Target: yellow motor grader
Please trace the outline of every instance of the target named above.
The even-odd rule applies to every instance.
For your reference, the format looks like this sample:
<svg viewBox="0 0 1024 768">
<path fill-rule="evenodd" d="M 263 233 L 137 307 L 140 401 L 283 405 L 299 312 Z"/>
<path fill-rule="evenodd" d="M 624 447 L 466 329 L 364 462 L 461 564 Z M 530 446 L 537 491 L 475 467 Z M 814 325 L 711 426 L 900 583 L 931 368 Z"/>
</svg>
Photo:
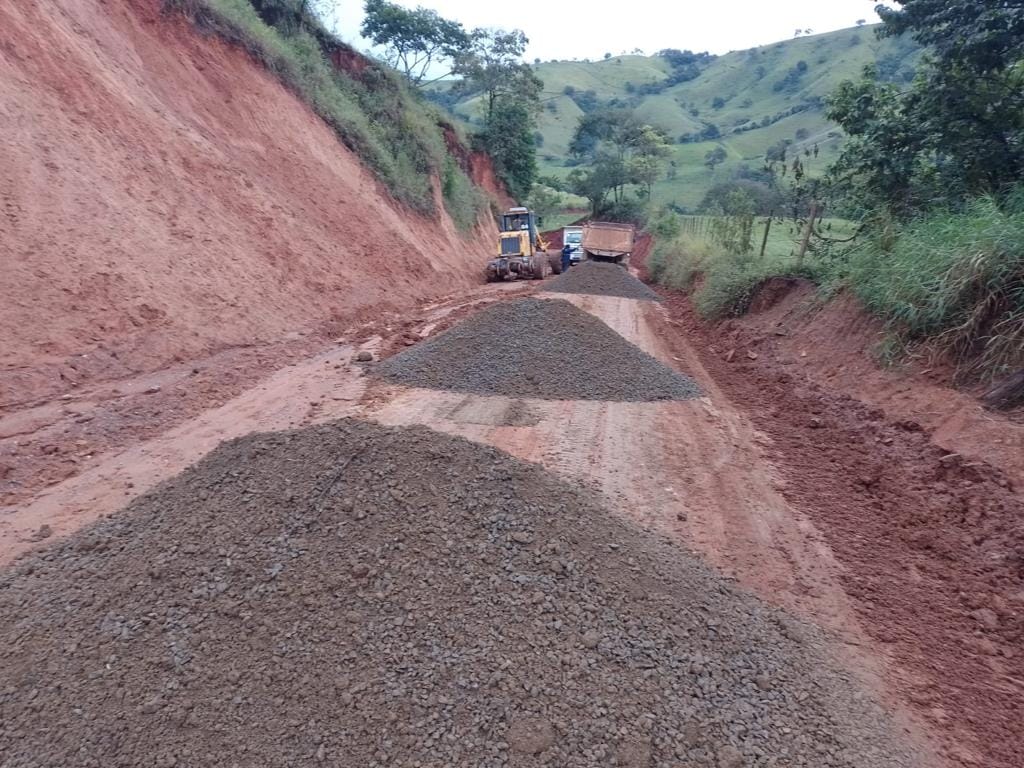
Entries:
<svg viewBox="0 0 1024 768">
<path fill-rule="evenodd" d="M 542 279 L 550 272 L 561 273 L 561 263 L 559 255 L 550 256 L 547 251 L 547 244 L 539 233 L 536 214 L 525 207 L 513 207 L 501 216 L 498 255 L 487 264 L 485 271 L 487 282 L 500 281 L 510 278 L 529 279 Z"/>
</svg>

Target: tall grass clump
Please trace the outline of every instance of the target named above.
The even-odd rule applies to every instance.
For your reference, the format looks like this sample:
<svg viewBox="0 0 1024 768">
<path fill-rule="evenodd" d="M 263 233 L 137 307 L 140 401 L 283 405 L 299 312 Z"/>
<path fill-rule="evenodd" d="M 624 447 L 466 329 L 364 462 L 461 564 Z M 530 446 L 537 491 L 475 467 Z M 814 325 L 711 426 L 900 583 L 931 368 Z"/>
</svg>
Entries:
<svg viewBox="0 0 1024 768">
<path fill-rule="evenodd" d="M 672 240 L 656 242 L 648 262 L 649 273 L 654 280 L 668 287 L 692 293 L 695 308 L 705 317 L 718 318 L 742 315 L 747 311 L 757 291 L 764 282 L 773 277 L 802 277 L 814 280 L 820 279 L 820 265 L 810 259 L 799 267 L 792 256 L 768 253 L 762 258 L 756 252 L 737 253 L 710 239 L 684 232 Z"/>
<path fill-rule="evenodd" d="M 441 115 L 410 92 L 397 74 L 371 61 L 355 76 L 334 66 L 330 59 L 332 54 L 349 49 L 333 37 L 310 12 L 286 0 L 165 0 L 165 9 L 181 11 L 199 27 L 244 48 L 329 125 L 347 147 L 356 153 L 378 176 L 397 200 L 424 214 L 435 212 L 431 176 L 443 173 L 449 159 L 439 123 Z"/>
<path fill-rule="evenodd" d="M 886 320 L 893 335 L 907 343 L 928 343 L 934 351 L 951 356 L 960 376 L 990 378 L 1024 366 L 1024 187 L 1000 202 L 990 196 L 975 200 L 962 212 L 932 212 L 906 224 L 893 242 L 860 249 L 849 265 L 849 285 L 869 311 Z"/>
</svg>

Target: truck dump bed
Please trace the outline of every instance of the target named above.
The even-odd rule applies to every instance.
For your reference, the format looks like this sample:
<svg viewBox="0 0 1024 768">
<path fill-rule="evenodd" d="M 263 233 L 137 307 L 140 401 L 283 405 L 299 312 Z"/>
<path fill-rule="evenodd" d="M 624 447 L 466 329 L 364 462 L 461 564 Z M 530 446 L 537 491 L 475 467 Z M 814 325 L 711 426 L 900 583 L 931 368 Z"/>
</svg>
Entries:
<svg viewBox="0 0 1024 768">
<path fill-rule="evenodd" d="M 592 257 L 613 259 L 617 260 L 632 253 L 634 245 L 635 230 L 633 225 L 607 222 L 589 222 L 583 226 L 582 246 L 587 255 Z"/>
</svg>

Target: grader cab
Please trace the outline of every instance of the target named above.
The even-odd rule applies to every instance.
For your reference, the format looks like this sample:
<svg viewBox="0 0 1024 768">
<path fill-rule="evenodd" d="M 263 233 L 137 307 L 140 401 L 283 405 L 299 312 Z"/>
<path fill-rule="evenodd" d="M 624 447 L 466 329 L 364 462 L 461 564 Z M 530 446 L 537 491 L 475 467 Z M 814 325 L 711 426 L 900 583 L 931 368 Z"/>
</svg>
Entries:
<svg viewBox="0 0 1024 768">
<path fill-rule="evenodd" d="M 526 279 L 543 279 L 549 271 L 560 272 L 560 260 L 556 268 L 547 251 L 547 245 L 540 234 L 536 214 L 525 207 L 513 207 L 501 216 L 497 258 L 491 260 L 486 266 L 486 278 L 488 282 L 499 281 L 511 278 Z"/>
</svg>

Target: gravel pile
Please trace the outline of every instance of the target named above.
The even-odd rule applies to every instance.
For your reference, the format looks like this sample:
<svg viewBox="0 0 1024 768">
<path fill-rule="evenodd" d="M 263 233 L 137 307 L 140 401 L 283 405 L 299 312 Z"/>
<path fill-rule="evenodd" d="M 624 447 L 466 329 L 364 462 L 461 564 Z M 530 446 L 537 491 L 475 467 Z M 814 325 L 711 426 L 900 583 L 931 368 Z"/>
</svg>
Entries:
<svg viewBox="0 0 1024 768">
<path fill-rule="evenodd" d="M 438 336 L 389 358 L 374 369 L 377 375 L 408 386 L 524 398 L 623 401 L 646 401 L 687 399 L 699 396 L 700 390 L 692 380 L 667 367 L 626 340 L 595 317 L 563 300 L 530 298 L 493 305 Z"/>
<path fill-rule="evenodd" d="M 879 768 L 909 765 L 875 709 L 822 656 L 813 632 L 739 592 L 688 554 L 607 514 L 591 497 L 533 466 L 486 447 L 419 428 L 392 429 L 361 422 L 345 421 L 300 431 L 247 437 L 224 444 L 199 464 L 133 503 L 123 512 L 0 573 L 0 754 L 5 768 L 28 766 L 409 766 L 523 767 L 668 766 L 791 766 Z"/>
<path fill-rule="evenodd" d="M 623 267 L 612 263 L 588 261 L 584 261 L 556 278 L 545 283 L 543 290 L 550 292 L 584 294 L 620 297 L 633 299 L 659 301 L 658 295 L 642 282 L 633 276 Z"/>
</svg>

